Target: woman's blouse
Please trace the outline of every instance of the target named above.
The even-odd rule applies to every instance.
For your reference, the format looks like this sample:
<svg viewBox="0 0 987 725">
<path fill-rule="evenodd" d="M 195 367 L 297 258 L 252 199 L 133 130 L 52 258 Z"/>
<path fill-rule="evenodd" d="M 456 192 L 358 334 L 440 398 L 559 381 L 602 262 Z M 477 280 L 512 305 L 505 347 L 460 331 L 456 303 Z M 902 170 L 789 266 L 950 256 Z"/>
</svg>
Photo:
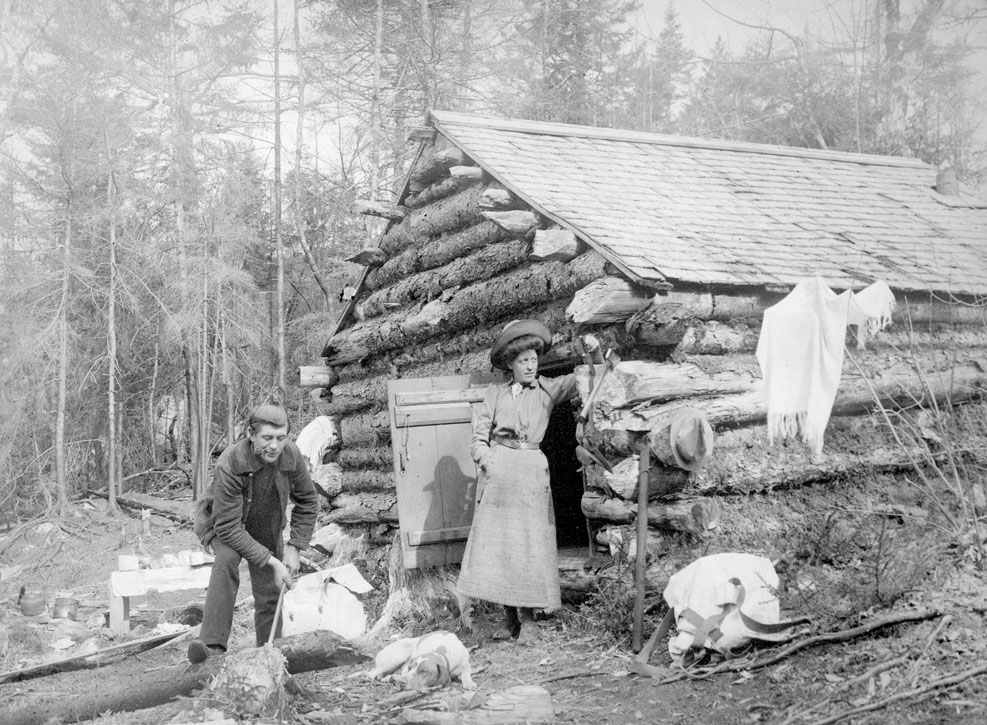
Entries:
<svg viewBox="0 0 987 725">
<path fill-rule="evenodd" d="M 511 438 L 530 443 L 540 443 L 544 437 L 553 408 L 558 403 L 572 399 L 577 393 L 575 375 L 569 374 L 552 378 L 538 377 L 530 387 L 514 382 L 489 385 L 485 398 L 474 419 L 474 432 L 471 442 L 471 454 L 475 462 L 483 468 L 488 451 L 491 437 Z"/>
</svg>

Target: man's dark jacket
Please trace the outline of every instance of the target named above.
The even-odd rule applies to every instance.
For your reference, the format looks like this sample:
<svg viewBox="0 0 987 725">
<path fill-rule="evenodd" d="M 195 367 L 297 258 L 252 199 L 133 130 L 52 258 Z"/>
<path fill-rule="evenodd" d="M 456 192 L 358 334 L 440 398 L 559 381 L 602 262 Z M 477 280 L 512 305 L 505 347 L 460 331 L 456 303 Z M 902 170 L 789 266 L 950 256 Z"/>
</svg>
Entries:
<svg viewBox="0 0 987 725">
<path fill-rule="evenodd" d="M 244 526 L 252 503 L 252 477 L 266 465 L 253 453 L 251 440 L 244 439 L 223 451 L 213 470 L 211 533 L 254 565 L 264 566 L 272 554 L 279 559 L 283 556 L 282 536 L 276 538 L 279 551 L 271 552 L 248 534 Z M 309 474 L 307 461 L 293 441 L 287 441 L 280 457 L 273 465 L 276 469 L 276 486 L 280 506 L 270 514 L 278 517 L 274 530 L 281 533 L 284 528 L 288 500 L 294 503 L 288 543 L 303 551 L 309 546 L 316 520 L 318 508 L 317 494 Z"/>
</svg>

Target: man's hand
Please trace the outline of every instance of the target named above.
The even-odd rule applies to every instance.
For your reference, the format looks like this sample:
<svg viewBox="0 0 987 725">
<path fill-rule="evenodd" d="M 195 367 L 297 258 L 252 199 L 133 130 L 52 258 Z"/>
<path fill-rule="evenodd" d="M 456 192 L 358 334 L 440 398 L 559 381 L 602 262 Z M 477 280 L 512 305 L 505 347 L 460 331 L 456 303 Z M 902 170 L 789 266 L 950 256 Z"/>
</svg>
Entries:
<svg viewBox="0 0 987 725">
<path fill-rule="evenodd" d="M 300 567 L 300 557 L 298 549 L 290 544 L 286 544 L 282 561 L 293 577 L 298 575 Z"/>
<path fill-rule="evenodd" d="M 293 585 L 293 578 L 291 573 L 287 566 L 280 560 L 273 556 L 268 559 L 268 565 L 274 569 L 275 582 L 279 588 L 283 588 L 292 589 Z"/>
</svg>

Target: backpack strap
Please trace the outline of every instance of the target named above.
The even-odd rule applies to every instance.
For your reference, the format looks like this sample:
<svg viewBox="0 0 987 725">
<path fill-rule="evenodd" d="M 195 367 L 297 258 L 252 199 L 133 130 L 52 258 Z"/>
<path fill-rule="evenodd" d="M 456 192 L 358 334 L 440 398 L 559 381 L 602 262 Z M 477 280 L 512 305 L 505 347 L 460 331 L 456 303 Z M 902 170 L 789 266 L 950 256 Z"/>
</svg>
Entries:
<svg viewBox="0 0 987 725">
<path fill-rule="evenodd" d="M 795 625 L 811 621 L 808 617 L 804 617 L 775 623 L 764 623 L 750 617 L 743 612 L 742 608 L 746 595 L 745 587 L 739 579 L 735 577 L 727 580 L 737 588 L 736 602 L 725 604 L 720 612 L 714 615 L 704 618 L 693 610 L 688 608 L 684 609 L 680 615 L 696 628 L 690 649 L 702 649 L 707 639 L 715 644 L 723 635 L 719 628 L 723 620 L 735 609 L 744 625 L 753 632 L 760 634 L 775 635 L 784 632 Z"/>
</svg>

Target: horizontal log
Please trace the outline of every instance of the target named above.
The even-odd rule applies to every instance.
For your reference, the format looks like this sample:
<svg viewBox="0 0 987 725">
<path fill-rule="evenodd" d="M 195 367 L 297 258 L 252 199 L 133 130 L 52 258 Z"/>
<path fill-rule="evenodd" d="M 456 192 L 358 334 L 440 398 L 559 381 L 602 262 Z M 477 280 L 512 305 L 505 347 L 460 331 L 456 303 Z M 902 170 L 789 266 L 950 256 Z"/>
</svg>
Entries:
<svg viewBox="0 0 987 725">
<path fill-rule="evenodd" d="M 671 503 L 650 503 L 648 507 L 648 527 L 657 529 L 700 536 L 704 536 L 719 525 L 719 514 L 718 505 L 714 499 L 704 499 L 699 498 Z M 630 524 L 636 521 L 637 503 L 613 496 L 607 496 L 604 492 L 594 489 L 588 489 L 583 495 L 581 501 L 581 510 L 590 522 L 605 522 L 615 524 Z"/>
<path fill-rule="evenodd" d="M 340 450 L 337 462 L 345 469 L 393 471 L 393 454 L 390 446 L 362 447 L 354 447 L 347 445 Z"/>
<path fill-rule="evenodd" d="M 468 157 L 462 150 L 449 144 L 445 137 L 436 137 L 436 149 L 429 155 L 423 156 L 409 174 L 408 179 L 410 188 L 414 190 L 424 188 L 436 180 L 446 175 L 451 166 L 467 164 Z"/>
<path fill-rule="evenodd" d="M 586 478 L 588 487 L 612 491 L 617 496 L 626 500 L 637 501 L 639 478 L 639 456 L 632 455 L 613 464 L 613 472 L 608 472 L 597 466 L 590 467 Z M 690 472 L 680 469 L 655 464 L 649 471 L 649 483 L 648 488 L 649 500 L 657 500 L 662 498 L 675 496 L 686 488 L 690 481 Z"/>
<path fill-rule="evenodd" d="M 338 382 L 339 378 L 338 374 L 332 367 L 321 366 L 300 366 L 296 369 L 297 377 L 297 381 L 296 386 L 303 389 L 326 388 L 330 388 Z"/>
<path fill-rule="evenodd" d="M 873 409 L 879 400 L 882 405 L 929 405 L 934 401 L 944 404 L 948 401 L 954 404 L 978 395 L 983 391 L 987 378 L 979 360 L 951 360 L 949 352 L 939 352 L 920 361 L 922 373 L 918 372 L 911 363 L 890 357 L 878 362 L 874 358 L 860 371 L 849 360 L 846 364 L 831 415 L 853 415 Z M 715 428 L 748 424 L 765 420 L 767 415 L 767 403 L 762 390 L 753 390 L 749 392 L 690 402 Z M 597 427 L 635 431 L 649 431 L 670 417 L 682 405 L 679 401 L 631 411 L 610 411 L 611 420 L 597 423 Z"/>
<path fill-rule="evenodd" d="M 343 474 L 341 493 L 355 494 L 389 492 L 393 494 L 395 490 L 394 476 L 393 471 L 386 471 L 372 470 L 368 471 L 358 470 L 345 470 Z"/>
<path fill-rule="evenodd" d="M 394 492 L 348 493 L 344 492 L 336 496 L 332 502 L 333 509 L 322 516 L 320 520 L 322 523 L 356 524 L 397 523 L 398 519 L 396 496 Z"/>
<path fill-rule="evenodd" d="M 656 307 L 669 306 L 669 314 L 695 319 L 726 321 L 738 319 L 761 319 L 765 309 L 781 301 L 787 293 L 764 290 L 750 291 L 727 290 L 714 292 L 695 290 L 684 287 L 657 294 L 653 302 Z M 897 291 L 895 295 L 897 305 L 892 315 L 892 324 L 901 324 L 906 327 L 929 323 L 939 323 L 983 326 L 987 320 L 984 309 L 975 298 L 958 298 L 952 302 L 943 301 L 929 294 Z"/>
<path fill-rule="evenodd" d="M 601 376 L 602 366 L 597 366 L 596 378 L 601 380 L 596 400 L 603 401 L 606 409 L 628 408 L 644 404 L 652 404 L 685 398 L 748 392 L 761 388 L 761 381 L 753 375 L 728 371 L 711 374 L 692 363 L 659 363 L 642 360 L 620 361 L 605 378 Z M 575 368 L 576 378 L 581 397 L 585 398 L 589 391 L 590 379 L 588 366 L 580 365 Z"/>
<path fill-rule="evenodd" d="M 444 265 L 475 250 L 508 240 L 508 235 L 501 228 L 489 221 L 483 221 L 477 224 L 445 234 L 424 248 L 409 247 L 368 275 L 363 286 L 369 290 L 381 290 L 418 272 Z"/>
<path fill-rule="evenodd" d="M 399 221 L 407 215 L 408 210 L 399 206 L 371 200 L 356 200 L 351 203 L 349 209 L 350 213 L 364 215 L 374 216 L 394 221 Z"/>
<path fill-rule="evenodd" d="M 447 290 L 467 284 L 485 280 L 521 264 L 527 255 L 527 244 L 523 241 L 514 240 L 498 244 L 486 245 L 466 256 L 454 259 L 441 267 L 409 275 L 387 288 L 373 293 L 364 300 L 362 306 L 364 319 L 380 316 L 389 310 L 422 299 L 434 299 Z"/>
<path fill-rule="evenodd" d="M 341 427 L 345 432 L 344 445 L 357 447 L 368 446 L 389 445 L 391 437 L 388 414 L 385 409 L 374 413 L 360 412 L 351 414 L 341 422 Z"/>
<path fill-rule="evenodd" d="M 500 319 L 531 306 L 566 297 L 592 279 L 600 276 L 604 262 L 601 256 L 593 252 L 589 252 L 566 264 L 555 262 L 536 263 L 450 293 L 447 300 L 435 301 L 407 310 L 402 309 L 379 318 L 359 323 L 342 331 L 329 340 L 323 353 L 330 365 L 339 365 L 395 349 L 422 344 L 427 340 L 453 330 L 461 330 L 484 324 L 491 319 Z"/>
<path fill-rule="evenodd" d="M 470 357 L 469 365 L 475 360 L 482 367 L 466 370 L 472 372 L 488 368 L 490 347 L 505 323 L 515 318 L 528 318 L 540 320 L 561 339 L 569 339 L 571 323 L 566 322 L 564 316 L 565 301 L 555 301 L 544 305 L 537 305 L 519 311 L 514 315 L 499 319 L 491 318 L 488 323 L 445 334 L 399 351 L 391 355 L 383 354 L 360 362 L 343 365 L 337 368 L 342 382 L 354 381 L 373 375 L 392 374 L 396 369 L 402 377 L 423 377 L 427 375 L 415 371 L 418 366 L 449 362 L 451 370 L 461 369 L 456 361 L 464 360 L 467 355 L 486 355 L 485 361 L 478 357 Z M 553 346 L 550 356 L 556 351 Z"/>
<path fill-rule="evenodd" d="M 352 396 L 336 395 L 334 391 L 325 407 L 326 414 L 343 418 L 355 412 L 372 411 L 380 405 L 379 401 Z"/>
<path fill-rule="evenodd" d="M 639 289 L 625 279 L 617 277 L 604 277 L 595 280 L 576 292 L 566 311 L 567 317 L 577 324 L 595 325 L 626 321 L 636 312 L 649 305 L 653 295 Z"/>
<path fill-rule="evenodd" d="M 471 180 L 446 176 L 439 180 L 406 196 L 402 203 L 409 209 L 418 209 L 442 199 L 453 195 L 476 183 Z"/>
<path fill-rule="evenodd" d="M 586 245 L 571 231 L 559 228 L 539 229 L 535 231 L 530 258 L 534 260 L 555 261 L 569 261 L 585 251 Z"/>
<path fill-rule="evenodd" d="M 509 235 L 497 225 L 487 220 L 483 220 L 471 226 L 453 231 L 440 237 L 431 244 L 420 251 L 421 269 L 428 269 L 437 268 L 474 251 L 509 240 Z"/>
<path fill-rule="evenodd" d="M 482 221 L 478 205 L 479 198 L 482 193 L 482 187 L 474 184 L 451 196 L 438 199 L 433 203 L 413 210 L 399 223 L 391 226 L 381 238 L 380 247 L 391 257 L 409 246 L 423 246 L 429 243 L 431 238 L 446 232 L 475 224 Z"/>
</svg>

